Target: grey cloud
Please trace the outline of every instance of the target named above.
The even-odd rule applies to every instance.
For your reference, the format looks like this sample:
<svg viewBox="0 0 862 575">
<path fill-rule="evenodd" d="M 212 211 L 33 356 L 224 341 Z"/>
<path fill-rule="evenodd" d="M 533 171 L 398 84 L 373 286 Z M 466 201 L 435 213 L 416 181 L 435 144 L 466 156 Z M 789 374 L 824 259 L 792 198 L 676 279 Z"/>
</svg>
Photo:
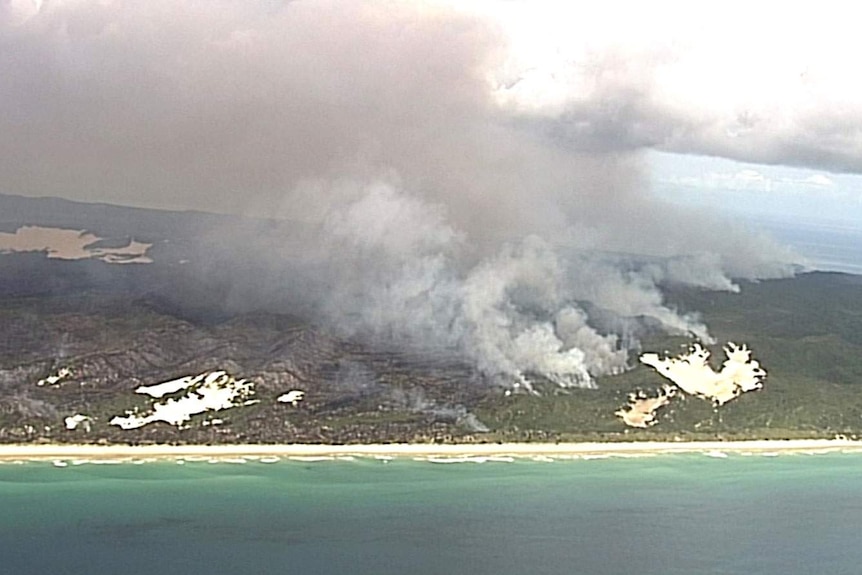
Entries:
<svg viewBox="0 0 862 575">
<path fill-rule="evenodd" d="M 735 79 L 728 74 L 726 82 L 727 102 L 714 103 L 699 100 L 662 83 L 664 74 L 676 65 L 675 60 L 660 49 L 661 41 L 657 38 L 653 44 L 622 49 L 597 50 L 568 63 L 579 82 L 573 82 L 569 100 L 564 105 L 521 109 L 513 105 L 518 124 L 557 146 L 581 152 L 622 153 L 651 148 L 674 153 L 716 156 L 749 163 L 776 164 L 851 173 L 862 173 L 862 110 L 852 91 L 823 95 L 805 85 L 803 78 L 788 87 L 782 98 L 769 105 L 757 100 L 758 93 L 749 91 L 744 74 Z M 499 88 L 499 93 L 513 92 L 517 101 L 518 82 Z M 730 60 L 726 66 L 745 68 L 745 60 Z M 564 89 L 567 80 L 560 80 L 560 90 Z M 692 77 L 691 84 L 704 80 Z"/>
<path fill-rule="evenodd" d="M 246 208 L 249 198 L 258 212 L 272 213 L 272 200 L 281 198 L 297 180 L 379 168 L 384 163 L 396 165 L 432 143 L 436 154 L 449 154 L 442 141 L 461 131 L 459 117 L 471 117 L 478 103 L 481 62 L 493 34 L 477 22 L 395 2 L 290 2 L 267 14 L 257 2 L 178 3 L 158 1 L 144 4 L 46 3 L 42 12 L 22 26 L 2 26 L 2 57 L 4 115 L 2 176 L 8 187 L 24 193 L 75 194 L 81 197 L 163 204 L 197 204 L 232 212 Z"/>
</svg>

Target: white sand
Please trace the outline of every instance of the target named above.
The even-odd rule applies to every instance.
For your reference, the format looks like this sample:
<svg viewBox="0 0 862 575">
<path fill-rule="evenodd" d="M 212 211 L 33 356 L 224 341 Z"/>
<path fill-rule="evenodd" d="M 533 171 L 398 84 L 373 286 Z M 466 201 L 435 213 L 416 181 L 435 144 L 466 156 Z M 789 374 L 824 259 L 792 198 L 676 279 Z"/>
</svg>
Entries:
<svg viewBox="0 0 862 575">
<path fill-rule="evenodd" d="M 657 423 L 656 417 L 658 409 L 668 404 L 675 393 L 675 389 L 666 385 L 656 396 L 650 397 L 643 394 L 629 394 L 629 402 L 625 408 L 619 410 L 614 414 L 622 419 L 625 424 L 631 427 L 647 428 Z"/>
<path fill-rule="evenodd" d="M 305 392 L 301 390 L 291 390 L 288 392 L 278 397 L 276 401 L 283 403 L 290 403 L 292 406 L 297 407 L 299 402 L 304 399 Z"/>
<path fill-rule="evenodd" d="M 150 395 L 151 397 L 158 398 L 184 390 L 205 380 L 210 378 L 217 379 L 226 373 L 222 371 L 205 373 L 194 376 L 190 375 L 156 384 L 147 386 L 140 386 L 135 389 L 135 393 Z"/>
<path fill-rule="evenodd" d="M 764 440 L 742 441 L 580 443 L 543 444 L 539 443 L 479 444 L 381 444 L 359 445 L 315 445 L 307 444 L 273 445 L 250 444 L 242 445 L 154 445 L 140 446 L 118 445 L 0 445 L 0 461 L 11 462 L 17 460 L 61 460 L 88 461 L 174 459 L 194 460 L 231 459 L 248 456 L 273 458 L 277 457 L 327 459 L 343 457 L 397 457 L 431 459 L 454 458 L 515 458 L 573 458 L 594 459 L 599 457 L 652 455 L 666 453 L 734 453 L 767 455 L 792 452 L 813 454 L 840 451 L 862 452 L 862 441 L 813 439 L 809 440 Z"/>
<path fill-rule="evenodd" d="M 41 387 L 44 386 L 52 386 L 57 385 L 73 375 L 72 369 L 65 367 L 59 369 L 56 373 L 38 381 L 36 385 Z"/>
<path fill-rule="evenodd" d="M 195 385 L 194 390 L 177 399 L 171 398 L 164 402 L 154 403 L 151 412 L 145 415 L 140 415 L 134 412 L 127 411 L 125 416 L 116 416 L 108 422 L 123 429 L 135 429 L 157 421 L 161 421 L 180 427 L 194 415 L 212 411 L 220 411 L 241 405 L 248 405 L 258 400 L 246 400 L 254 391 L 252 382 L 243 379 L 237 380 L 223 371 L 216 371 L 190 376 L 151 386 L 143 386 L 136 389 L 136 393 L 160 397 Z"/>
<path fill-rule="evenodd" d="M 762 381 L 766 374 L 757 361 L 752 359 L 750 350 L 745 346 L 737 346 L 730 342 L 724 349 L 727 358 L 720 372 L 716 373 L 707 363 L 711 353 L 695 343 L 688 353 L 675 358 L 659 358 L 658 354 L 648 353 L 641 355 L 640 362 L 652 367 L 659 373 L 674 383 L 685 393 L 711 400 L 717 404 L 722 405 L 743 393 L 762 388 Z"/>
<path fill-rule="evenodd" d="M 68 417 L 64 419 L 66 429 L 73 430 L 80 426 L 82 426 L 86 431 L 90 431 L 90 426 L 89 422 L 93 420 L 88 416 L 81 414 L 75 414 L 75 415 Z"/>
</svg>

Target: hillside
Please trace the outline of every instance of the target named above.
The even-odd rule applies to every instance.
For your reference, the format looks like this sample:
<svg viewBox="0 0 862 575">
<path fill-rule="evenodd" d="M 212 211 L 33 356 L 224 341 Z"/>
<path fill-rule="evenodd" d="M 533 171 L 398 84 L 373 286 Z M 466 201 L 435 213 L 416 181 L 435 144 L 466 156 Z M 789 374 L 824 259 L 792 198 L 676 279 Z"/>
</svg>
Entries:
<svg viewBox="0 0 862 575">
<path fill-rule="evenodd" d="M 0 346 L 0 437 L 1 441 L 269 442 L 446 441 L 621 439 L 811 437 L 860 434 L 862 425 L 862 277 L 814 272 L 791 279 L 745 285 L 740 295 L 691 291 L 672 293 L 679 306 L 700 310 L 719 341 L 747 342 L 768 373 L 764 390 L 746 394 L 717 410 L 706 400 L 679 397 L 659 413 L 658 424 L 649 429 L 627 429 L 614 414 L 632 390 L 654 391 L 667 382 L 642 364 L 621 375 L 599 379 L 598 389 L 559 389 L 550 385 L 539 387 L 540 395 L 512 394 L 483 382 L 468 364 L 440 354 L 388 349 L 342 340 L 292 316 L 268 314 L 243 314 L 224 319 L 184 317 L 155 297 L 130 299 L 93 292 L 71 296 L 5 297 L 0 308 L 4 328 Z M 146 400 L 132 391 L 139 386 L 219 369 L 254 382 L 260 403 L 192 418 L 187 430 L 160 423 L 127 432 L 109 424 L 110 418 L 134 407 L 145 408 Z M 676 352 L 688 342 L 680 338 L 653 337 L 643 342 L 643 349 Z M 89 429 L 66 430 L 64 417 L 84 413 L 93 419 Z M 276 402 L 278 395 L 300 388 L 306 395 L 297 407 Z M 74 374 L 57 385 L 36 385 L 64 367 Z M 713 346 L 715 364 L 722 358 L 720 346 Z M 223 420 L 216 426 L 206 424 L 214 419 Z"/>
<path fill-rule="evenodd" d="M 764 388 L 743 395 L 718 408 L 706 400 L 679 394 L 657 412 L 656 425 L 645 429 L 627 427 L 616 414 L 633 391 L 653 395 L 669 382 L 637 360 L 638 350 L 630 352 L 628 372 L 598 378 L 596 389 L 561 388 L 535 379 L 536 394 L 514 391 L 486 378 L 455 350 L 402 345 L 338 333 L 317 322 L 291 297 L 304 286 L 267 264 L 278 255 L 239 260 L 203 230 L 231 226 L 233 240 L 291 226 L 284 222 L 232 221 L 228 217 L 99 207 L 110 212 L 109 225 L 99 228 L 103 215 L 60 200 L 24 200 L 0 195 L 5 233 L 14 232 L 18 224 L 86 229 L 100 235 L 99 246 L 124 246 L 133 240 L 151 243 L 155 264 L 114 265 L 97 259 L 57 259 L 46 250 L 0 254 L 0 442 L 165 442 L 208 443 L 247 442 L 544 441 L 663 439 L 766 438 L 860 436 L 862 429 L 862 276 L 833 273 L 806 273 L 790 279 L 743 283 L 739 294 L 667 286 L 664 297 L 679 311 L 699 313 L 715 340 L 710 363 L 718 369 L 726 342 L 746 343 L 767 373 Z M 136 429 L 124 429 L 111 421 L 123 416 L 150 417 L 203 398 L 208 391 L 200 382 L 217 380 L 221 371 L 232 382 L 245 382 L 252 393 L 222 401 L 223 409 L 204 408 L 174 423 L 159 420 Z M 678 355 L 693 342 L 688 338 L 665 336 L 651 329 L 641 336 L 640 351 Z M 135 390 L 184 378 L 198 382 L 155 399 Z"/>
</svg>

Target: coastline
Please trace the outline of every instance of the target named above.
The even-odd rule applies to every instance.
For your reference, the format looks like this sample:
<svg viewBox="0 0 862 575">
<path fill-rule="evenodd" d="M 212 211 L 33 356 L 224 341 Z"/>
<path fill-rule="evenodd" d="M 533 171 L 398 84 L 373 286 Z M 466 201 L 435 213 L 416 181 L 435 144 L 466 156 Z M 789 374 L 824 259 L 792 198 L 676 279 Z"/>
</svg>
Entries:
<svg viewBox="0 0 862 575">
<path fill-rule="evenodd" d="M 639 456 L 663 454 L 700 453 L 721 455 L 730 453 L 767 455 L 788 453 L 862 452 L 862 441 L 838 439 L 814 439 L 810 440 L 748 440 L 742 441 L 579 443 L 407 444 L 328 445 L 308 444 L 291 444 L 277 445 L 255 444 L 217 445 L 145 445 L 19 444 L 0 445 L 0 462 L 68 460 L 155 460 L 197 458 L 211 459 L 252 458 L 329 458 L 352 457 L 401 458 L 437 458 L 446 459 L 494 457 L 525 458 L 583 458 Z"/>
</svg>

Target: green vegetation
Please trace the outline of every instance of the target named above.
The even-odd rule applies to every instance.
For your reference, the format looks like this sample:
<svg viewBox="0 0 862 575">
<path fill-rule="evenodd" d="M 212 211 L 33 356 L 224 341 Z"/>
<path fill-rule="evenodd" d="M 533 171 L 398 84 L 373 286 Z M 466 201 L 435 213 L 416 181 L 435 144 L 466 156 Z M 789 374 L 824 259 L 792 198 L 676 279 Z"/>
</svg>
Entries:
<svg viewBox="0 0 862 575">
<path fill-rule="evenodd" d="M 468 366 L 451 358 L 377 349 L 355 342 L 346 342 L 293 318 L 256 314 L 243 315 L 224 321 L 197 324 L 150 303 L 85 293 L 72 297 L 6 297 L 0 307 L 5 336 L 0 342 L 0 442 L 41 441 L 164 443 L 296 442 L 314 443 L 680 440 L 862 436 L 862 276 L 816 273 L 789 279 L 744 284 L 739 294 L 675 288 L 667 290 L 668 303 L 682 311 L 699 313 L 718 342 L 710 348 L 715 369 L 725 360 L 721 347 L 729 341 L 747 345 L 767 372 L 764 390 L 749 392 L 719 408 L 704 400 L 678 394 L 658 412 L 658 423 L 647 429 L 628 428 L 614 414 L 634 391 L 654 395 L 667 381 L 631 354 L 631 371 L 598 380 L 598 389 L 561 389 L 549 384 L 537 385 L 538 395 L 507 393 L 502 388 L 483 385 Z M 255 381 L 260 403 L 194 417 L 183 430 L 159 422 L 131 432 L 109 425 L 110 418 L 135 407 L 147 412 L 150 400 L 132 392 L 136 386 L 218 369 Z M 677 355 L 693 342 L 687 337 L 654 335 L 642 342 L 642 350 Z M 76 375 L 56 386 L 35 386 L 35 382 L 68 365 Z M 77 412 L 93 417 L 88 429 L 66 430 L 62 419 Z M 274 398 L 290 389 L 302 389 L 307 395 L 298 407 L 277 403 Z"/>
<path fill-rule="evenodd" d="M 575 390 L 566 394 L 545 389 L 540 397 L 521 395 L 502 401 L 484 401 L 475 413 L 503 439 L 520 439 L 544 432 L 559 440 L 610 439 L 716 439 L 862 436 L 862 277 L 815 272 L 791 279 L 743 284 L 740 293 L 720 293 L 689 289 L 669 289 L 668 300 L 683 312 L 699 312 L 718 344 L 709 347 L 714 368 L 725 359 L 721 347 L 729 341 L 747 345 L 768 373 L 764 389 L 746 394 L 718 409 L 701 399 L 678 395 L 660 412 L 659 423 L 650 429 L 627 429 L 612 413 L 625 403 L 628 392 L 657 390 L 667 381 L 632 357 L 633 370 L 619 376 L 600 378 L 598 390 Z M 643 350 L 676 354 L 684 350 L 688 340 L 681 338 L 653 338 L 643 342 Z"/>
</svg>

